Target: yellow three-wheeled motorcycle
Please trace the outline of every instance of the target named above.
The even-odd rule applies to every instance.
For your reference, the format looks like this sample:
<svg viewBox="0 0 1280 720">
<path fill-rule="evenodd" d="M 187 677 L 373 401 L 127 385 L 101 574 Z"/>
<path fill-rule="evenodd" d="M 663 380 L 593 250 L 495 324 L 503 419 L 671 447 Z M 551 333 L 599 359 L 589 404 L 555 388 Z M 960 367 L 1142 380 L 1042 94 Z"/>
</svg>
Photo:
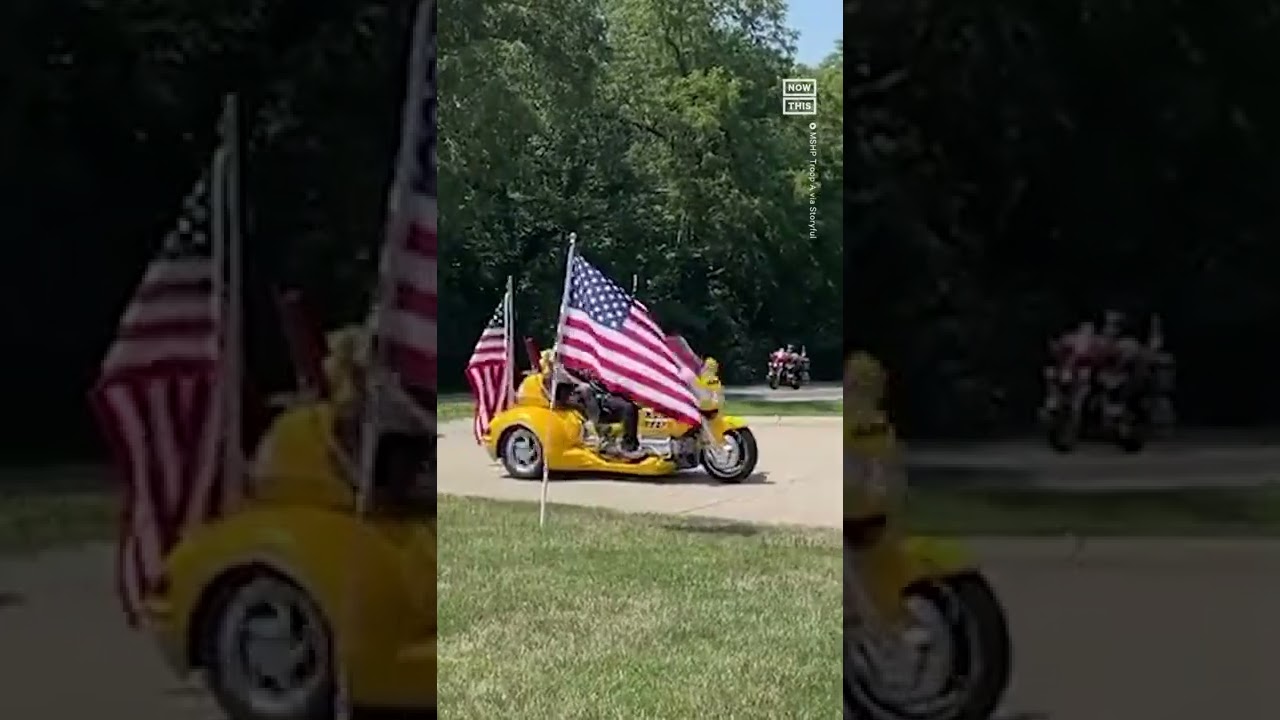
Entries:
<svg viewBox="0 0 1280 720">
<path fill-rule="evenodd" d="M 544 379 L 551 370 L 552 358 L 549 351 L 543 353 L 538 371 L 527 374 L 519 386 L 515 405 L 495 416 L 483 442 L 491 457 L 499 459 L 510 476 L 521 479 L 540 478 L 545 464 L 550 471 L 613 473 L 640 476 L 663 476 L 701 465 L 712 478 L 725 483 L 738 483 L 750 477 L 758 462 L 759 452 L 754 435 L 743 419 L 723 413 L 724 395 L 715 359 L 706 357 L 695 387 L 704 421 L 701 429 L 666 417 L 647 408 L 641 408 L 637 433 L 642 453 L 639 458 L 627 457 L 621 448 L 619 424 L 609 422 L 602 427 L 592 427 L 578 410 L 550 405 Z"/>
<path fill-rule="evenodd" d="M 905 537 L 900 520 L 905 481 L 893 430 L 880 407 L 884 378 L 880 365 L 867 354 L 853 355 L 845 368 L 845 614 L 844 703 L 846 720 L 989 720 L 1005 692 L 1011 672 L 1011 646 L 1005 614 L 993 589 L 974 561 L 959 545 L 938 540 Z"/>
<path fill-rule="evenodd" d="M 436 557 L 435 488 L 422 486 L 421 462 L 428 460 L 413 436 L 391 436 L 375 463 L 375 497 L 372 509 L 358 514 L 347 448 L 338 438 L 351 427 L 353 400 L 339 392 L 333 401 L 299 402 L 280 413 L 268 431 L 257 453 L 253 495 L 238 511 L 189 532 L 165 560 L 165 582 L 146 599 L 147 619 L 168 661 L 180 674 L 200 669 L 220 706 L 232 720 L 332 720 L 339 697 L 360 709 L 388 710 L 396 717 L 433 717 L 436 700 Z M 341 385 L 344 361 L 329 372 Z"/>
</svg>

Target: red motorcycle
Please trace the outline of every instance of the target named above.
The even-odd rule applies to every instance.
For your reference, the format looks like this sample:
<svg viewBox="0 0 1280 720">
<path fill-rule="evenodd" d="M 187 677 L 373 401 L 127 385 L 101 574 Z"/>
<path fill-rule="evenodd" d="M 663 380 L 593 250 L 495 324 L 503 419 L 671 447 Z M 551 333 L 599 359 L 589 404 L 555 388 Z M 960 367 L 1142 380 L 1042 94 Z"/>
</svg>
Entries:
<svg viewBox="0 0 1280 720">
<path fill-rule="evenodd" d="M 1040 412 L 1050 446 L 1060 452 L 1071 452 L 1081 438 L 1095 438 L 1114 442 L 1127 452 L 1137 452 L 1143 448 L 1153 426 L 1172 421 L 1165 418 L 1172 370 L 1162 362 L 1169 356 L 1152 352 L 1131 338 L 1096 337 L 1088 327 L 1050 342 L 1051 364 L 1045 368 L 1046 396 Z"/>
<path fill-rule="evenodd" d="M 803 352 L 799 354 L 780 349 L 770 354 L 767 370 L 767 381 L 770 389 L 776 389 L 781 385 L 787 385 L 795 389 L 802 387 L 809 379 L 808 364 L 808 359 Z"/>
</svg>

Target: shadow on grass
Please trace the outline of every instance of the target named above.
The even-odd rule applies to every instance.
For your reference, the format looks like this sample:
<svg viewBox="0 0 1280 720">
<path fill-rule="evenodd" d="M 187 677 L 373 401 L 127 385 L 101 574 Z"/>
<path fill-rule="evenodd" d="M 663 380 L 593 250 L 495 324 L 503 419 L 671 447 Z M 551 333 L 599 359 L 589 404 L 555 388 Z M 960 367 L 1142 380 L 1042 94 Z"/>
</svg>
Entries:
<svg viewBox="0 0 1280 720">
<path fill-rule="evenodd" d="M 713 535 L 739 537 L 751 537 L 759 534 L 763 530 L 761 526 L 744 523 L 710 521 L 691 518 L 682 522 L 668 523 L 661 525 L 662 529 L 671 531 L 705 535 Z"/>
</svg>

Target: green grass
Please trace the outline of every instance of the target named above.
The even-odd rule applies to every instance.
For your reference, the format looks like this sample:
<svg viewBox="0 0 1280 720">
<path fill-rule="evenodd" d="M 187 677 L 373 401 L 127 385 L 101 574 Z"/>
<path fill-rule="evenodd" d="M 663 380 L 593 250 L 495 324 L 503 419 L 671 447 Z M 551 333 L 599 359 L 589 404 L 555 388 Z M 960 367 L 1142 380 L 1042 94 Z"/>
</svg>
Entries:
<svg viewBox="0 0 1280 720">
<path fill-rule="evenodd" d="M 536 505 L 460 498 L 440 499 L 439 594 L 439 705 L 456 718 L 837 718 L 840 671 L 840 539 L 835 531 L 768 529 L 687 518 L 633 515 L 557 505 L 550 507 L 547 528 L 538 530 Z"/>
<path fill-rule="evenodd" d="M 948 535 L 1030 536 L 1069 533 L 1093 536 L 1280 536 L 1280 487 L 1076 492 L 1005 489 L 954 489 L 919 488 L 909 492 L 907 518 L 912 531 L 923 534 Z"/>
<path fill-rule="evenodd" d="M 1034 536 L 1067 532 L 1097 536 L 1280 536 L 1280 488 L 1061 492 L 1033 490 L 959 488 L 949 490 L 930 487 L 911 490 L 907 515 L 912 531 L 923 534 L 973 536 Z M 110 492 L 76 486 L 50 489 L 0 490 L 0 554 L 22 553 L 53 546 L 73 545 L 111 539 L 118 514 L 118 497 Z"/>
<path fill-rule="evenodd" d="M 821 401 L 767 402 L 729 397 L 726 401 L 724 410 L 735 415 L 750 416 L 837 416 L 843 413 L 843 400 Z M 438 417 L 442 420 L 472 418 L 473 406 L 470 400 L 451 400 L 440 400 L 437 406 Z"/>
<path fill-rule="evenodd" d="M 77 491 L 59 492 L 28 491 L 23 493 L 0 491 L 0 554 L 21 553 L 57 546 L 77 545 L 112 538 L 119 513 L 114 496 L 104 491 Z"/>
<path fill-rule="evenodd" d="M 453 400 L 447 401 L 442 399 L 437 402 L 437 417 L 440 421 L 444 421 L 467 418 L 471 418 L 474 411 L 473 403 L 469 400 Z"/>
<path fill-rule="evenodd" d="M 906 517 L 913 531 L 922 534 L 972 536 L 1034 536 L 1068 532 L 1096 536 L 1280 536 L 1280 488 L 1111 491 L 1096 492 L 924 487 L 911 490 Z M 116 494 L 75 484 L 71 487 L 0 489 L 0 554 L 22 553 L 45 548 L 106 540 L 113 537 L 119 510 Z"/>
</svg>

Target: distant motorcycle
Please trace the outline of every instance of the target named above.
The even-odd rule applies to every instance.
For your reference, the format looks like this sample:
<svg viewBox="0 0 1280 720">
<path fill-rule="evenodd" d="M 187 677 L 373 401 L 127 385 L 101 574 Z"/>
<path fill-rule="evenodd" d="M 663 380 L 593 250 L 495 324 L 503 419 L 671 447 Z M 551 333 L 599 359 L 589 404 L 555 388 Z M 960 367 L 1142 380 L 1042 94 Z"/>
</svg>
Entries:
<svg viewBox="0 0 1280 720">
<path fill-rule="evenodd" d="M 777 351 L 770 356 L 767 372 L 767 381 L 770 389 L 776 389 L 781 385 L 787 385 L 797 390 L 809 381 L 809 362 L 807 357 L 802 354 L 798 355 L 781 351 Z"/>
<path fill-rule="evenodd" d="M 1046 393 L 1041 413 L 1050 446 L 1060 452 L 1070 452 L 1081 438 L 1096 438 L 1114 442 L 1127 452 L 1139 452 L 1154 429 L 1172 424 L 1172 406 L 1173 366 L 1171 356 L 1130 338 L 1110 339 L 1093 337 L 1086 328 L 1073 335 L 1051 342 L 1052 363 L 1045 368 Z"/>
</svg>

